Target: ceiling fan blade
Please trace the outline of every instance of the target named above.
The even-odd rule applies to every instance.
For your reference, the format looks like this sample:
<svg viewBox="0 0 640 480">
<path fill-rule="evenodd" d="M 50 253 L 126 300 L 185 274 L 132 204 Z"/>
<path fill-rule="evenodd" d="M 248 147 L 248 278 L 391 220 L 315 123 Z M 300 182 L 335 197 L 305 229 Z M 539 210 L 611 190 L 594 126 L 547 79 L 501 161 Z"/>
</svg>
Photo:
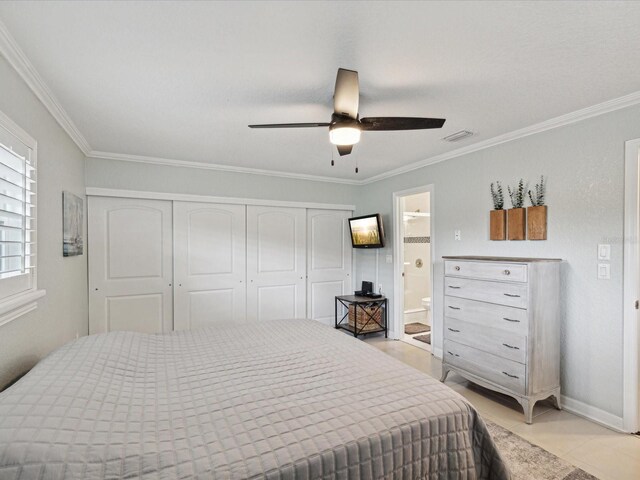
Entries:
<svg viewBox="0 0 640 480">
<path fill-rule="evenodd" d="M 385 131 L 404 130 L 433 129 L 440 128 L 445 124 L 445 119 L 431 118 L 407 117 L 367 117 L 360 120 L 361 129 L 364 131 Z"/>
<path fill-rule="evenodd" d="M 339 68 L 337 75 L 334 93 L 334 114 L 349 116 L 354 119 L 358 118 L 359 95 L 359 89 L 358 72 L 341 68 Z"/>
<path fill-rule="evenodd" d="M 295 128 L 316 127 L 326 127 L 330 126 L 330 123 L 285 123 L 283 124 L 267 124 L 247 125 L 251 128 Z"/>
<path fill-rule="evenodd" d="M 343 156 L 348 155 L 352 152 L 353 146 L 354 145 L 337 145 L 337 148 L 340 156 Z"/>
</svg>

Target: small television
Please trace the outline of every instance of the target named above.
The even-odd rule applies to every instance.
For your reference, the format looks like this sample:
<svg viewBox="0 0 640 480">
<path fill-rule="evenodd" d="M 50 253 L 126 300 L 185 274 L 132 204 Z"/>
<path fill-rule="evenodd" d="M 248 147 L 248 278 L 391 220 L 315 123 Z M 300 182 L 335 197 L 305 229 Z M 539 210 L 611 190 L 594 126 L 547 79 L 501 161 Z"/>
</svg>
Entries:
<svg viewBox="0 0 640 480">
<path fill-rule="evenodd" d="M 351 235 L 351 239 L 353 248 L 384 248 L 384 231 L 381 214 L 372 214 L 348 219 Z"/>
</svg>

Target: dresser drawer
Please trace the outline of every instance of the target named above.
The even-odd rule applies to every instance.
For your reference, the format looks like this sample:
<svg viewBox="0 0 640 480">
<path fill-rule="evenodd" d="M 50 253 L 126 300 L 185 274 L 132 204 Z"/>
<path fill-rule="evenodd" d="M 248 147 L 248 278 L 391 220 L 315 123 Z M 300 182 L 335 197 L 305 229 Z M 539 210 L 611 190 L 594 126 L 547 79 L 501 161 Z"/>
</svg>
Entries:
<svg viewBox="0 0 640 480">
<path fill-rule="evenodd" d="M 498 357 L 469 346 L 464 345 L 445 339 L 444 344 L 444 362 L 453 366 L 456 366 L 488 381 L 492 383 L 503 387 L 523 396 L 526 390 L 526 370 L 525 365 Z"/>
<path fill-rule="evenodd" d="M 513 283 L 495 282 L 449 277 L 445 277 L 445 295 L 464 298 L 520 308 L 526 308 L 527 302 L 528 287 L 526 283 Z"/>
<path fill-rule="evenodd" d="M 463 261 L 445 260 L 445 275 L 455 276 L 487 280 L 495 280 L 517 282 L 527 282 L 528 276 L 528 265 L 520 264 Z"/>
<path fill-rule="evenodd" d="M 491 328 L 498 329 L 523 336 L 528 336 L 528 311 L 523 309 L 499 305 L 455 297 L 445 296 L 444 301 L 444 316 L 457 319 Z"/>
<path fill-rule="evenodd" d="M 445 318 L 444 338 L 450 340 L 469 346 L 474 347 L 485 352 L 510 360 L 525 364 L 527 355 L 526 346 L 526 337 L 501 330 L 486 327 L 452 318 Z"/>
</svg>

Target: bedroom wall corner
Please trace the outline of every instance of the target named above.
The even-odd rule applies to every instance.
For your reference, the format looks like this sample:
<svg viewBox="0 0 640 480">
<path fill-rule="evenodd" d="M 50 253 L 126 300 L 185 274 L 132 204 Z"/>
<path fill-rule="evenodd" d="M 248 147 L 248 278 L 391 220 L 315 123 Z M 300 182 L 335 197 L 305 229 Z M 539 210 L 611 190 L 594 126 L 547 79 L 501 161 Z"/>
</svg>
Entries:
<svg viewBox="0 0 640 480">
<path fill-rule="evenodd" d="M 65 343 L 88 333 L 87 266 L 86 252 L 82 256 L 62 258 L 62 191 L 66 190 L 85 198 L 85 159 L 84 155 L 6 60 L 0 55 L 0 83 L 5 94 L 0 96 L 0 109 L 38 142 L 38 203 L 37 218 L 38 288 L 46 290 L 46 296 L 39 300 L 37 309 L 0 327 L 0 390 L 28 371 L 42 358 Z M 86 218 L 85 214 L 85 249 L 86 245 Z"/>
</svg>

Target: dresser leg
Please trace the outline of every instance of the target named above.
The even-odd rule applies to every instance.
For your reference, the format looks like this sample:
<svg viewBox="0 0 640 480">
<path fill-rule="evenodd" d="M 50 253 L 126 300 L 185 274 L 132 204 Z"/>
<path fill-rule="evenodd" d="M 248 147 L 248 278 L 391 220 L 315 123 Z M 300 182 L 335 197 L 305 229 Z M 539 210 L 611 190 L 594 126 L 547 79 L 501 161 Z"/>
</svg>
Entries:
<svg viewBox="0 0 640 480">
<path fill-rule="evenodd" d="M 439 380 L 443 383 L 444 383 L 450 371 L 449 369 L 443 366 L 441 379 Z"/>
<path fill-rule="evenodd" d="M 522 406 L 524 413 L 525 418 L 525 422 L 528 424 L 532 424 L 533 422 L 533 410 L 535 403 L 535 401 L 531 401 L 527 399 L 522 399 L 518 401 Z"/>
<path fill-rule="evenodd" d="M 560 391 L 558 390 L 557 392 L 552 395 L 553 403 L 554 407 L 558 410 L 562 410 L 561 400 Z"/>
</svg>

